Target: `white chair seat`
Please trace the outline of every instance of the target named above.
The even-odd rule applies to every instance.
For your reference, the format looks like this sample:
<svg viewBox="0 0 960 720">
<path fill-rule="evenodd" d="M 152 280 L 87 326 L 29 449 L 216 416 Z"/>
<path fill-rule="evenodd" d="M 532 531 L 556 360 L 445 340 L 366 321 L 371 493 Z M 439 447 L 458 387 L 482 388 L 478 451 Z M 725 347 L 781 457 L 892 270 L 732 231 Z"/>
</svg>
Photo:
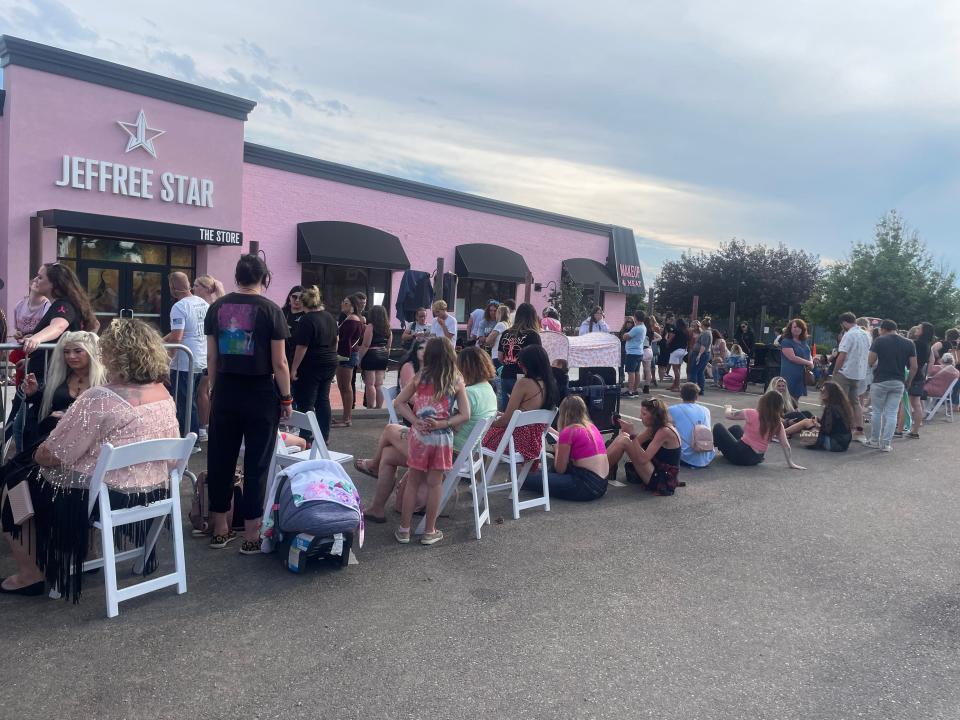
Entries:
<svg viewBox="0 0 960 720">
<path fill-rule="evenodd" d="M 514 519 L 519 519 L 520 510 L 543 506 L 546 512 L 550 510 L 550 505 L 546 450 L 546 434 L 556 415 L 556 410 L 515 411 L 503 434 L 496 450 L 483 449 L 483 456 L 491 458 L 485 472 L 488 492 L 510 489 Z M 536 498 L 520 501 L 519 490 L 524 483 L 535 461 L 527 460 L 515 448 L 513 437 L 515 428 L 528 425 L 544 425 L 544 430 L 541 438 L 540 469 L 543 494 Z M 508 464 L 509 471 L 509 481 L 497 484 L 490 484 L 500 463 Z"/>
<path fill-rule="evenodd" d="M 316 459 L 315 457 L 311 457 L 312 450 L 308 449 L 291 453 L 277 454 L 277 461 L 282 465 L 286 466 L 295 462 Z M 321 459 L 329 459 L 344 465 L 353 462 L 354 456 L 350 454 L 327 450 L 328 458 Z"/>
</svg>

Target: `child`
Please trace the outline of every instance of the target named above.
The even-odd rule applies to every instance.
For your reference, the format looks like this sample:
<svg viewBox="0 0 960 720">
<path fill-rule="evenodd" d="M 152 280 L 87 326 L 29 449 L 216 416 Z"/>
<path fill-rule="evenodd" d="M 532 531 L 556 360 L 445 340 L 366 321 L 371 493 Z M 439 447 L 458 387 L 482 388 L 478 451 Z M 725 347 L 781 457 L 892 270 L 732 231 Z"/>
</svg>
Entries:
<svg viewBox="0 0 960 720">
<path fill-rule="evenodd" d="M 564 359 L 558 358 L 551 362 L 552 373 L 557 386 L 558 396 L 561 399 L 566 398 L 569 393 L 569 369 L 568 362 Z"/>
<path fill-rule="evenodd" d="M 761 395 L 756 409 L 734 410 L 730 404 L 725 407 L 725 415 L 727 419 L 745 421 L 743 426 L 735 425 L 728 429 L 721 422 L 713 426 L 714 444 L 729 462 L 735 465 L 748 466 L 760 464 L 764 459 L 764 454 L 770 442 L 774 437 L 778 437 L 789 468 L 805 470 L 792 460 L 790 445 L 782 421 L 784 406 L 784 397 L 775 390 L 770 390 Z"/>
<path fill-rule="evenodd" d="M 823 410 L 821 418 L 802 421 L 806 429 L 819 429 L 815 443 L 804 445 L 807 449 L 837 452 L 843 452 L 847 450 L 852 439 L 853 409 L 846 394 L 839 384 L 831 381 L 826 381 L 820 390 L 820 397 Z"/>
<path fill-rule="evenodd" d="M 558 423 L 560 432 L 555 451 L 554 467 L 548 476 L 550 497 L 582 502 L 594 500 L 603 496 L 607 489 L 607 476 L 609 468 L 604 441 L 599 431 L 590 421 L 585 402 L 578 396 L 569 396 L 562 401 L 559 408 Z M 524 488 L 542 492 L 542 481 L 539 475 L 532 472 L 524 483 Z"/>
<path fill-rule="evenodd" d="M 432 545 L 443 539 L 443 533 L 435 528 L 441 497 L 441 487 L 445 473 L 453 464 L 454 429 L 470 419 L 470 405 L 463 380 L 456 368 L 454 345 L 444 338 L 434 337 L 427 342 L 420 371 L 403 389 L 393 403 L 397 412 L 411 423 L 411 431 L 407 433 L 408 443 L 408 477 L 403 496 L 401 523 L 395 533 L 396 541 L 406 544 L 410 542 L 410 527 L 421 484 L 426 483 L 428 488 L 425 523 L 425 532 L 420 541 L 422 545 Z M 454 401 L 458 410 L 453 414 Z"/>
</svg>

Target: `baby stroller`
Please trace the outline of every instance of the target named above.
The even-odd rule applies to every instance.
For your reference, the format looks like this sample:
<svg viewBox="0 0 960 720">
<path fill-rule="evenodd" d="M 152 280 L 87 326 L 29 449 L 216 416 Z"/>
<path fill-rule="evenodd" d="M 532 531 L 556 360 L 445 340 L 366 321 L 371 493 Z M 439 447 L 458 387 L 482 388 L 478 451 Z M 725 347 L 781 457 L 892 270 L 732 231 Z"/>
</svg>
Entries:
<svg viewBox="0 0 960 720">
<path fill-rule="evenodd" d="M 614 335 L 605 333 L 592 333 L 584 336 L 570 337 L 554 332 L 542 332 L 541 343 L 551 361 L 562 359 L 567 362 L 569 369 L 579 368 L 579 378 L 569 383 L 569 395 L 578 395 L 584 400 L 593 423 L 602 434 L 617 435 L 620 429 L 618 424 L 622 383 L 621 346 L 620 340 Z"/>
<path fill-rule="evenodd" d="M 336 561 L 338 567 L 345 567 L 349 561 L 350 551 L 356 538 L 359 548 L 363 542 L 363 519 L 359 493 L 341 465 L 335 461 L 319 459 L 298 462 L 276 474 L 265 497 L 273 499 L 265 510 L 261 548 L 265 553 L 279 548 L 282 563 L 292 572 L 302 572 L 307 558 L 330 558 Z"/>
</svg>

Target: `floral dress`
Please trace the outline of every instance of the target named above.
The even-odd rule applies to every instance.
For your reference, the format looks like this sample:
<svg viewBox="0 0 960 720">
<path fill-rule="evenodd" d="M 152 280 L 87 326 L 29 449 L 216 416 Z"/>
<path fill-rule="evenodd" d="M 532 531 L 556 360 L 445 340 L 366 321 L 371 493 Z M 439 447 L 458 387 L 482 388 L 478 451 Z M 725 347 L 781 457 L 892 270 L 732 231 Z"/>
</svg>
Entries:
<svg viewBox="0 0 960 720">
<path fill-rule="evenodd" d="M 420 471 L 439 470 L 448 471 L 453 466 L 453 448 L 454 434 L 451 428 L 439 428 L 425 434 L 421 433 L 414 426 L 408 434 L 408 459 L 407 466 L 411 469 Z M 418 419 L 449 420 L 455 400 L 454 394 L 443 394 L 439 399 L 435 397 L 433 382 L 419 382 L 413 398 L 413 410 Z"/>
</svg>

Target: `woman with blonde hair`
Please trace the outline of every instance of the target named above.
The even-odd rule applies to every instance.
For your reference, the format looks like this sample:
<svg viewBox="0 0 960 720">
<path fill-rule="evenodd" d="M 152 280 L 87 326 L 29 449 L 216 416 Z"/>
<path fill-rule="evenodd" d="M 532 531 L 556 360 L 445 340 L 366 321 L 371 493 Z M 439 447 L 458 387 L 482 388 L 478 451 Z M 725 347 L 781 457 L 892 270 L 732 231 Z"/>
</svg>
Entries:
<svg viewBox="0 0 960 720">
<path fill-rule="evenodd" d="M 42 394 L 35 374 L 29 373 L 24 377 L 23 391 L 26 398 L 27 416 L 24 431 L 25 447 L 31 447 L 47 436 L 72 403 L 84 390 L 106 384 L 106 371 L 100 361 L 99 341 L 96 334 L 85 331 L 69 331 L 61 335 L 51 357 Z"/>
<path fill-rule="evenodd" d="M 109 383 L 85 391 L 77 398 L 33 455 L 40 472 L 29 475 L 35 516 L 17 529 L 18 534 L 35 534 L 35 542 L 24 544 L 14 539 L 14 529 L 4 508 L 3 527 L 18 565 L 18 574 L 5 579 L 1 592 L 23 595 L 43 595 L 45 580 L 66 598 L 80 599 L 82 573 L 75 572 L 86 559 L 89 540 L 88 489 L 103 444 L 121 446 L 150 439 L 180 438 L 174 403 L 164 383 L 169 379 L 169 357 L 156 330 L 139 319 L 114 319 L 100 338 L 100 348 Z M 111 505 L 116 509 L 153 502 L 169 496 L 167 463 L 153 462 L 134 466 L 119 474 L 107 474 Z M 124 526 L 124 537 L 141 537 L 147 530 L 142 522 Z M 155 559 L 148 559 L 143 572 L 150 573 L 156 566 Z"/>
<path fill-rule="evenodd" d="M 789 437 L 803 430 L 808 428 L 804 421 L 815 418 L 812 412 L 800 410 L 797 402 L 790 393 L 788 381 L 784 377 L 778 376 L 771 379 L 766 388 L 766 392 L 775 392 L 783 397 L 783 424 Z"/>
<path fill-rule="evenodd" d="M 197 405 L 199 420 L 199 441 L 207 440 L 211 404 L 210 403 L 210 384 L 208 370 L 204 368 L 197 391 Z M 208 303 L 211 304 L 225 294 L 225 290 L 223 284 L 213 276 L 203 274 L 195 279 L 193 285 L 193 293 Z"/>
<path fill-rule="evenodd" d="M 328 440 L 332 413 L 329 397 L 331 385 L 337 368 L 337 352 L 338 332 L 335 318 L 323 308 L 320 290 L 315 285 L 300 290 L 300 302 L 304 311 L 299 321 L 294 326 L 292 341 L 294 348 L 291 368 L 292 392 L 298 410 L 302 412 L 314 411 L 324 440 Z M 307 441 L 313 439 L 310 431 L 303 431 L 300 436 Z"/>
<path fill-rule="evenodd" d="M 558 421 L 559 437 L 555 449 L 553 466 L 548 474 L 549 491 L 552 498 L 584 502 L 598 499 L 604 495 L 607 489 L 607 477 L 609 466 L 604 441 L 599 431 L 591 421 L 584 401 L 578 396 L 573 395 L 565 398 L 559 406 Z M 538 473 L 530 473 L 524 484 L 525 489 L 542 491 L 542 476 Z"/>
</svg>

